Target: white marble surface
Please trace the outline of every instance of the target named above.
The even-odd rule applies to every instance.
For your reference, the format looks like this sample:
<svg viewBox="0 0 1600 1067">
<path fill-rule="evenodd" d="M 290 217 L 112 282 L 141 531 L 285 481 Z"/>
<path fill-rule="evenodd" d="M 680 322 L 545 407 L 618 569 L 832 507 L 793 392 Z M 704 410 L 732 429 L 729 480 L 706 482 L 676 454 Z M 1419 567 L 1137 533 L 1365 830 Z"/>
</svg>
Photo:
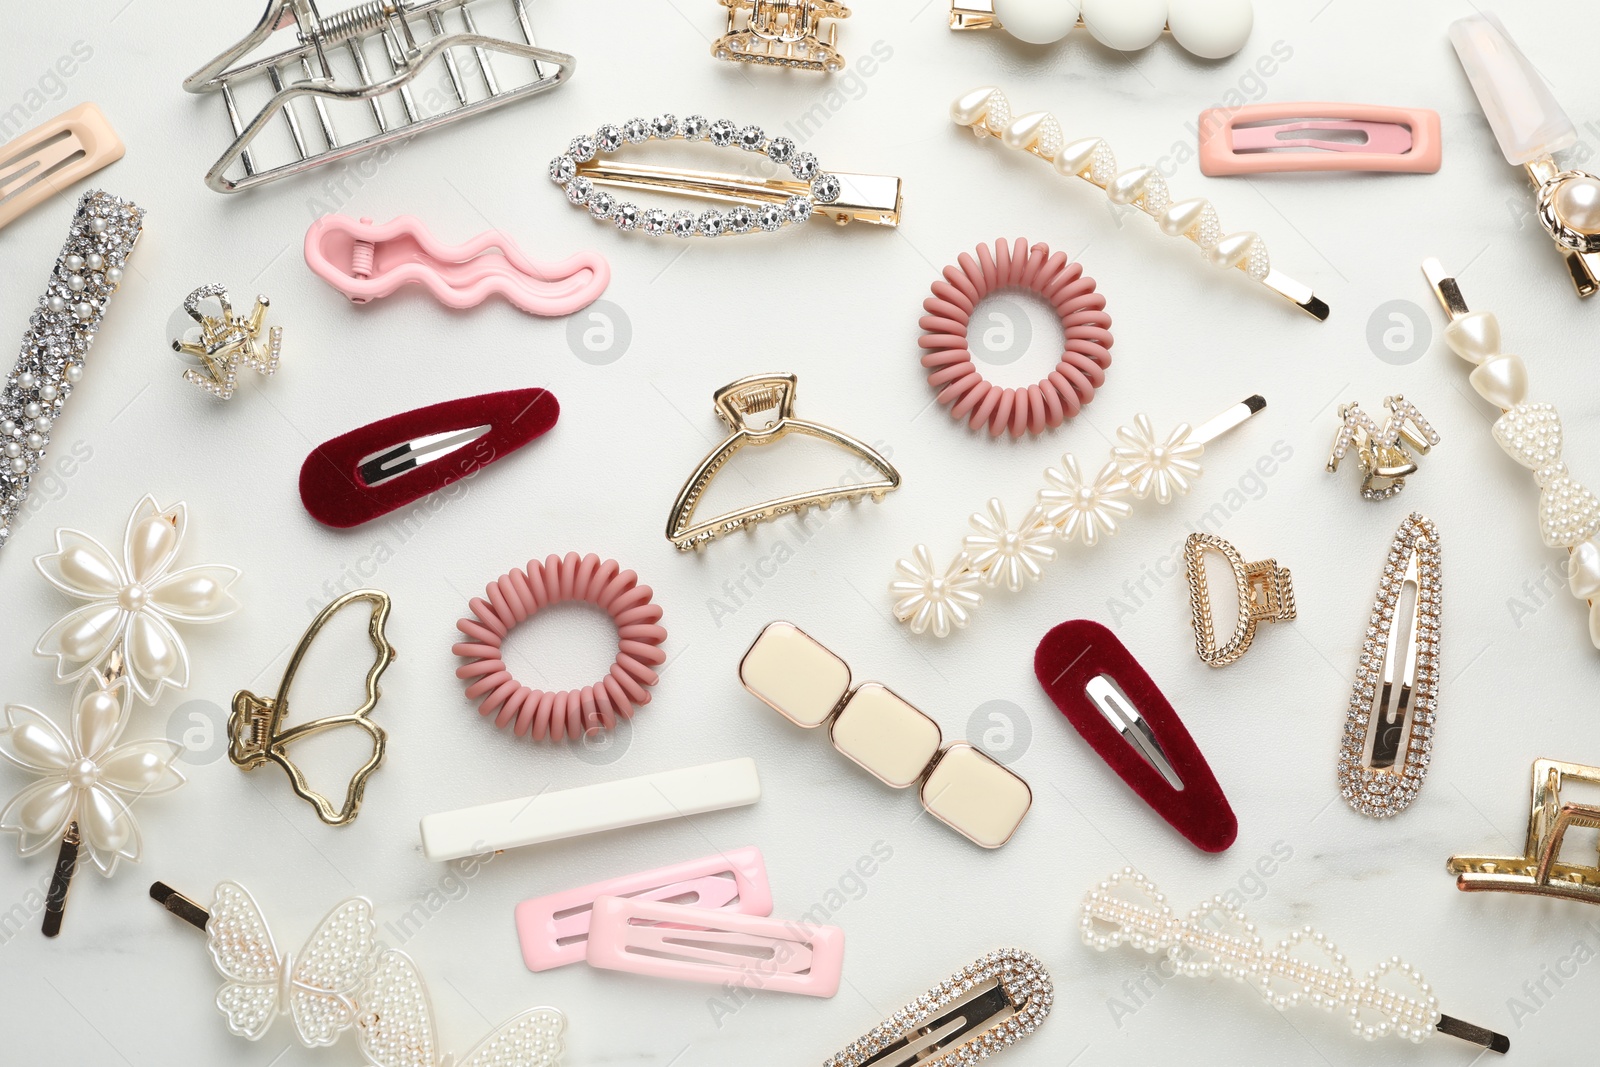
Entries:
<svg viewBox="0 0 1600 1067">
<path fill-rule="evenodd" d="M 568 1013 L 571 1065 L 814 1064 L 965 961 L 1009 943 L 1042 956 L 1058 983 L 1056 1013 L 1015 1062 L 1468 1063 L 1474 1052 L 1452 1040 L 1364 1045 L 1335 1020 L 1304 1009 L 1279 1018 L 1240 986 L 1151 981 L 1138 953 L 1093 954 L 1078 941 L 1076 905 L 1087 887 L 1127 862 L 1143 867 L 1180 907 L 1233 891 L 1268 937 L 1315 923 L 1362 969 L 1397 952 L 1430 977 L 1445 1011 L 1508 1033 L 1523 1064 L 1582 1054 L 1592 1038 L 1600 912 L 1581 905 L 1456 892 L 1442 867 L 1450 852 L 1519 849 L 1533 758 L 1600 762 L 1592 695 L 1600 671 L 1580 607 L 1558 586 L 1562 556 L 1538 543 L 1532 480 L 1495 446 L 1417 267 L 1430 254 L 1460 272 L 1469 301 L 1500 313 L 1508 348 L 1527 356 L 1536 397 L 1559 403 L 1577 476 L 1600 472 L 1600 410 L 1592 361 L 1597 304 L 1575 299 L 1517 172 L 1502 162 L 1444 34 L 1466 1 L 1261 0 L 1253 38 L 1232 60 L 1200 64 L 1168 41 L 1126 58 L 1078 37 L 1049 50 L 945 30 L 941 0 L 864 2 L 841 33 L 845 53 L 873 70 L 824 80 L 719 65 L 706 54 L 721 13 L 711 1 L 535 5 L 541 40 L 580 57 L 578 74 L 559 92 L 405 146 L 382 168 L 329 172 L 229 198 L 206 191 L 199 177 L 222 147 L 220 104 L 181 92 L 182 77 L 249 28 L 256 2 L 67 0 L 11 10 L 0 47 L 0 102 L 42 119 L 81 100 L 99 101 L 128 143 L 128 157 L 95 180 L 149 208 L 148 229 L 54 447 L 72 470 L 46 482 L 0 563 L 3 700 L 65 709 L 32 640 L 67 606 L 30 566 L 60 525 L 115 539 L 140 494 L 190 503 L 194 556 L 241 566 L 244 612 L 194 636 L 192 689 L 139 712 L 134 730 L 192 733 L 185 789 L 139 806 L 146 855 L 109 881 L 82 874 L 58 941 L 6 915 L 46 878 L 48 859 L 0 862 L 0 1012 L 7 1063 L 357 1064 L 353 1041 L 323 1052 L 292 1047 L 282 1026 L 253 1046 L 225 1032 L 202 937 L 146 899 L 156 877 L 206 901 L 218 880 L 238 879 L 259 896 L 287 949 L 340 897 L 370 895 L 387 939 L 416 957 L 433 986 L 446 1048 L 462 1049 L 511 1012 L 548 1002 Z M 530 975 L 517 955 L 510 910 L 523 897 L 751 842 L 764 847 L 781 916 L 823 905 L 849 934 L 844 984 L 834 1001 L 760 995 L 730 1014 L 713 989 L 574 968 Z M 575 548 L 635 566 L 666 606 L 671 664 L 626 744 L 579 756 L 518 743 L 489 729 L 461 698 L 449 645 L 466 598 L 513 563 Z M 711 244 L 627 239 L 593 224 L 544 180 L 545 162 L 579 130 L 667 109 L 796 130 L 829 167 L 903 175 L 906 219 L 898 231 L 828 228 Z M 937 266 L 1002 233 L 1080 252 L 1110 299 L 1117 341 L 1110 382 L 1082 418 L 1036 441 L 974 440 L 934 409 L 916 361 L 917 309 Z M 894 559 L 919 539 L 953 552 L 967 515 L 994 494 L 1019 507 L 1064 448 L 1100 461 L 1114 428 L 1144 410 L 1163 428 L 1260 391 L 1271 407 L 1212 451 L 1195 493 L 1163 511 L 1144 506 L 1109 545 L 1068 552 L 1039 587 L 986 606 L 974 629 L 940 645 L 890 623 L 884 590 Z M 1011 845 L 993 854 L 972 847 L 741 691 L 734 665 L 761 624 L 788 617 L 961 735 L 1009 741 L 1036 804 Z M 221 757 L 220 711 L 238 687 L 270 690 L 315 608 L 360 581 L 391 592 L 396 661 L 377 714 L 392 740 L 355 826 L 325 828 L 271 767 L 246 776 Z M 883 444 L 906 480 L 882 505 L 839 510 L 806 530 L 789 520 L 685 558 L 659 534 L 677 485 L 718 437 L 709 394 L 733 378 L 773 369 L 801 375 L 800 412 Z M 1437 760 L 1420 801 L 1393 823 L 1363 821 L 1337 800 L 1333 771 L 1345 696 L 1382 551 L 1408 505 L 1438 520 L 1446 546 L 1444 680 Z M 498 225 L 540 257 L 597 247 L 614 265 L 608 312 L 632 334 L 626 350 L 578 358 L 569 336 L 604 323 L 533 320 L 502 304 L 454 315 L 414 291 L 358 309 L 305 270 L 299 242 L 316 212 L 418 214 L 450 241 Z M 1240 838 L 1223 856 L 1200 856 L 1129 795 L 1043 699 L 1030 671 L 1032 646 L 1052 623 L 1080 615 L 1111 622 L 1180 708 L 1239 812 Z M 295 471 L 313 444 L 375 418 L 458 395 L 537 383 L 561 397 L 563 420 L 549 437 L 413 519 L 339 533 L 316 526 L 296 500 Z M 1313 285 L 1333 309 L 1321 326 L 1039 164 L 974 142 L 945 119 L 949 100 L 980 83 L 1002 83 L 1022 109 L 1051 108 L 1074 135 L 1108 136 L 1124 162 L 1162 161 L 1178 194 L 1211 196 L 1228 226 L 1261 232 L 1284 271 Z M 423 813 L 748 753 L 759 761 L 767 795 L 755 808 L 505 854 L 462 880 L 421 858 L 415 824 Z M 1439 175 L 1202 179 L 1190 155 L 1198 110 L 1235 99 L 1374 101 L 1439 109 L 1447 148 Z M 1245 660 L 1214 672 L 1193 657 L 1182 582 L 1158 576 L 1185 532 L 1210 512 L 1249 559 L 1272 555 L 1294 571 L 1300 620 L 1264 629 Z M 187 290 L 209 280 L 270 294 L 286 332 L 284 370 L 219 406 L 179 380 L 166 323 Z M 1393 391 L 1415 400 L 1445 437 L 1399 502 L 1358 501 L 1353 472 L 1322 472 L 1338 401 L 1376 407 Z M 1572 60 L 1600 26 L 1592 4 L 1531 0 L 1500 12 L 1583 132 L 1579 161 L 1600 141 L 1600 85 Z M 18 336 L 71 213 L 63 197 L 0 233 L 0 324 Z M 605 661 L 603 627 L 573 611 L 516 639 L 520 670 L 579 684 Z M 1431 342 L 1401 366 L 1378 359 L 1367 338 L 1375 310 L 1399 299 Z M 349 664 L 304 691 L 308 714 L 349 703 Z M 1038 319 L 1033 350 L 996 376 L 1043 366 L 1051 335 Z M 818 454 L 784 473 L 832 478 L 838 461 Z"/>
</svg>

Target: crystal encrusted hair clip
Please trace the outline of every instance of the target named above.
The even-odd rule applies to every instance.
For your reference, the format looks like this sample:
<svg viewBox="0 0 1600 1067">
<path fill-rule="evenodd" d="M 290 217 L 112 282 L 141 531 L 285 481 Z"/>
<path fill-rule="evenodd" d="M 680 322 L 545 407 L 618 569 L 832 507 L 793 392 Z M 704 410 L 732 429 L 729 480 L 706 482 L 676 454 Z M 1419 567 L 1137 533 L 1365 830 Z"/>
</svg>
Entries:
<svg viewBox="0 0 1600 1067">
<path fill-rule="evenodd" d="M 969 91 L 951 105 L 952 121 L 971 130 L 980 138 L 995 136 L 1007 147 L 1030 153 L 1050 162 L 1064 176 L 1081 178 L 1101 189 L 1114 204 L 1135 206 L 1156 220 L 1163 233 L 1175 237 L 1185 237 L 1197 244 L 1211 264 L 1222 269 L 1236 268 L 1320 321 L 1327 319 L 1329 308 L 1309 287 L 1285 276 L 1272 266 L 1265 242 L 1253 231 L 1225 232 L 1215 208 L 1204 197 L 1174 201 L 1165 179 L 1157 168 L 1144 166 L 1118 171 L 1114 152 L 1103 138 L 1091 137 L 1067 143 L 1060 123 L 1051 113 L 1033 112 L 1015 118 L 1005 93 L 991 85 Z"/>
<path fill-rule="evenodd" d="M 652 119 L 636 118 L 620 125 L 608 124 L 574 138 L 565 153 L 551 160 L 548 175 L 574 206 L 585 207 L 597 221 L 613 223 L 618 230 L 642 232 L 650 236 L 711 237 L 773 231 L 820 216 L 842 225 L 854 221 L 893 227 L 899 224 L 902 185 L 899 177 L 826 171 L 812 153 L 802 150 L 788 137 L 769 137 L 761 127 L 695 115 L 680 120 L 670 113 Z M 764 179 L 751 176 L 612 162 L 604 158 L 628 145 L 639 145 L 651 140 L 705 142 L 717 148 L 740 149 L 788 170 L 792 177 Z M 624 201 L 601 187 L 657 191 L 736 205 L 726 210 L 669 212 Z"/>
<path fill-rule="evenodd" d="M 1128 497 L 1149 498 L 1165 505 L 1186 492 L 1202 472 L 1199 461 L 1205 445 L 1266 407 L 1265 398 L 1254 394 L 1194 429 L 1184 422 L 1164 437 L 1157 435 L 1149 418 L 1139 414 L 1132 425 L 1120 428 L 1109 461 L 1096 472 L 1081 467 L 1074 455 L 1063 455 L 1061 469 L 1047 468 L 1036 501 L 1014 526 L 999 499 L 990 499 L 986 512 L 970 516 L 971 533 L 963 540 L 962 549 L 949 565 L 940 570 L 925 543 L 915 546 L 910 557 L 896 561 L 897 579 L 889 584 L 895 617 L 920 635 L 930 630 L 939 638 L 967 625 L 973 611 L 983 602 L 981 587 L 1003 585 L 1014 592 L 1042 576 L 1042 565 L 1057 556 L 1052 541 L 1080 541 L 1090 548 L 1116 532 L 1118 523 L 1132 512 Z"/>
</svg>

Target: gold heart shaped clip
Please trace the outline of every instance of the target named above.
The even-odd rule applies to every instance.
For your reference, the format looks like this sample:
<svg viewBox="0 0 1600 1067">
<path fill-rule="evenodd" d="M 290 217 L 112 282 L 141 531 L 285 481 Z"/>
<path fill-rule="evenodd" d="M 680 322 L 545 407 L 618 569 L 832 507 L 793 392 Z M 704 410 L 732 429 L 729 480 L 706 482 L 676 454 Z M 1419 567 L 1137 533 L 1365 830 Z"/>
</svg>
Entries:
<svg viewBox="0 0 1600 1067">
<path fill-rule="evenodd" d="M 339 597 L 317 615 L 294 650 L 275 697 L 263 698 L 243 689 L 234 695 L 229 723 L 229 760 L 247 772 L 268 762 L 276 763 L 288 773 L 294 793 L 314 806 L 320 819 L 330 825 L 343 825 L 356 819 L 368 777 L 383 763 L 387 733 L 369 718 L 381 694 L 377 682 L 397 653 L 386 637 L 385 628 L 391 606 L 390 596 L 379 590 L 359 589 Z M 365 677 L 365 700 L 354 712 L 329 716 L 287 728 L 283 727 L 290 711 L 289 695 L 299 666 L 322 629 L 342 609 L 358 600 L 371 603 L 368 633 L 376 655 Z M 369 733 L 373 741 L 373 755 L 351 776 L 342 808 L 335 808 L 329 799 L 309 786 L 305 774 L 288 755 L 289 746 L 298 739 L 349 725 Z"/>
</svg>

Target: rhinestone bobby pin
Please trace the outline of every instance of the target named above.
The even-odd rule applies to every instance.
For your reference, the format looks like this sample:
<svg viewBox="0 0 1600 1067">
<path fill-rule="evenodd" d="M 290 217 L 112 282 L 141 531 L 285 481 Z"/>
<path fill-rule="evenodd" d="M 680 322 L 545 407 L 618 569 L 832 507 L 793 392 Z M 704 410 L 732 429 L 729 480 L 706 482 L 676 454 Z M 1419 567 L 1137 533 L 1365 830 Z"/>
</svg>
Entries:
<svg viewBox="0 0 1600 1067">
<path fill-rule="evenodd" d="M 1440 1013 L 1430 987 L 1418 971 L 1394 956 L 1357 980 L 1332 942 L 1309 926 L 1293 932 L 1270 951 L 1263 948 L 1262 941 L 1242 911 L 1231 909 L 1220 894 L 1181 919 L 1176 917 L 1155 885 L 1130 866 L 1086 894 L 1080 924 L 1083 941 L 1101 952 L 1123 942 L 1151 954 L 1164 951 L 1179 975 L 1204 978 L 1219 975 L 1251 984 L 1271 1006 L 1283 1010 L 1307 1002 L 1326 1011 L 1342 1011 L 1354 1032 L 1371 1041 L 1392 1033 L 1418 1044 L 1436 1030 L 1502 1054 L 1510 1051 L 1508 1037 Z M 1396 991 L 1387 981 L 1391 974 L 1410 988 Z M 1303 944 L 1317 956 L 1315 963 L 1300 955 Z"/>
<path fill-rule="evenodd" d="M 1139 167 L 1118 171 L 1115 156 L 1105 139 L 1091 137 L 1067 143 L 1058 119 L 1046 112 L 1032 112 L 1016 118 L 1004 92 L 988 85 L 963 94 L 951 107 L 952 121 L 973 131 L 979 138 L 995 136 L 1007 147 L 1027 152 L 1053 163 L 1063 176 L 1079 177 L 1102 189 L 1113 203 L 1134 206 L 1154 218 L 1165 235 L 1188 238 L 1199 246 L 1210 263 L 1222 269 L 1237 268 L 1318 320 L 1326 320 L 1330 308 L 1308 286 L 1287 277 L 1273 267 L 1264 241 L 1252 231 L 1224 232 L 1216 210 L 1204 197 L 1175 201 L 1161 173 L 1153 167 Z"/>
</svg>

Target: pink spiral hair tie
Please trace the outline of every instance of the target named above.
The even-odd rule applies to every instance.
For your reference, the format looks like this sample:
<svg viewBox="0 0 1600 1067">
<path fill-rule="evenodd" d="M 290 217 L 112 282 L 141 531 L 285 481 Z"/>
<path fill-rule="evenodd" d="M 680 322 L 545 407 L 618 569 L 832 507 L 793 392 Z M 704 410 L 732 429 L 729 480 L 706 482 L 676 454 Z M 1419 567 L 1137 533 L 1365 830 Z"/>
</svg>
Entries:
<svg viewBox="0 0 1600 1067">
<path fill-rule="evenodd" d="M 932 285 L 931 297 L 924 299 L 919 346 L 926 351 L 921 360 L 940 404 L 949 407 L 952 419 L 967 421 L 972 430 L 987 424 L 990 436 L 1036 434 L 1076 415 L 1103 383 L 1113 341 L 1104 296 L 1097 293 L 1094 279 L 1084 274 L 1081 264 L 1039 242 L 1031 247 L 1020 237 L 1012 245 L 998 239 L 993 246 L 979 245 L 975 256 L 964 253 Z M 1050 303 L 1059 318 L 1065 341 L 1062 357 L 1048 376 L 1025 388 L 999 387 L 986 380 L 976 367 L 968 347 L 968 324 L 975 307 L 987 296 L 1008 287 L 1028 289 Z"/>
<path fill-rule="evenodd" d="M 470 660 L 455 671 L 458 678 L 470 681 L 464 693 L 469 700 L 481 699 L 478 710 L 484 716 L 494 715 L 497 727 L 512 726 L 518 736 L 530 734 L 534 740 L 578 738 L 593 730 L 613 730 L 618 718 L 631 719 L 635 709 L 651 701 L 648 688 L 659 680 L 654 668 L 666 659 L 660 646 L 667 636 L 659 622 L 663 610 L 652 602 L 652 588 L 638 583 L 638 575 L 613 561 L 571 553 L 528 562 L 526 570 L 514 569 L 487 585 L 484 598 L 473 598 L 468 605 L 475 617 L 458 620 L 457 628 L 466 639 L 453 645 L 453 654 Z M 537 690 L 518 682 L 502 659 L 502 643 L 508 632 L 544 607 L 568 601 L 588 602 L 608 612 L 617 628 L 619 648 L 609 673 L 592 686 L 560 692 Z"/>
</svg>

